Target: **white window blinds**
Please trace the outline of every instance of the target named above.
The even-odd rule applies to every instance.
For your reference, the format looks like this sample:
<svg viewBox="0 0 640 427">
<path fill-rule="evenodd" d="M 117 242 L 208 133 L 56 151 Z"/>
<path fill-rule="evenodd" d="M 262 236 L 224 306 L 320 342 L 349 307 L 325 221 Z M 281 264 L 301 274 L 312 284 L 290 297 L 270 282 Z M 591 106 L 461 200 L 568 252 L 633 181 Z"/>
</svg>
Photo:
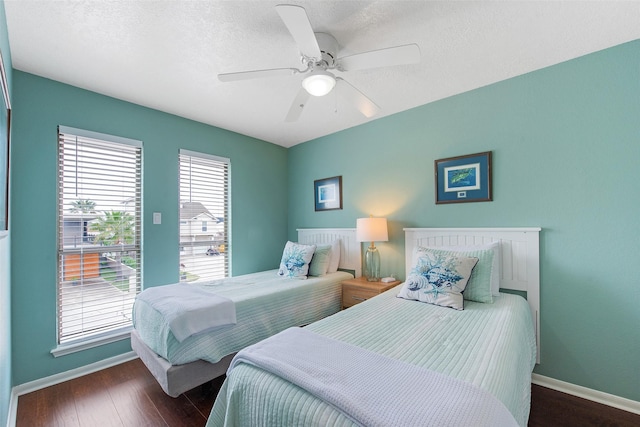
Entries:
<svg viewBox="0 0 640 427">
<path fill-rule="evenodd" d="M 229 277 L 230 248 L 229 227 L 230 210 L 229 193 L 230 163 L 228 159 L 180 149 L 179 157 L 180 183 L 179 217 L 180 249 L 179 269 L 181 281 L 195 282 Z"/>
<path fill-rule="evenodd" d="M 141 142 L 113 136 L 60 126 L 58 130 L 58 172 L 59 182 L 58 205 L 58 326 L 59 345 L 94 338 L 131 326 L 131 311 L 135 297 L 141 288 Z"/>
</svg>

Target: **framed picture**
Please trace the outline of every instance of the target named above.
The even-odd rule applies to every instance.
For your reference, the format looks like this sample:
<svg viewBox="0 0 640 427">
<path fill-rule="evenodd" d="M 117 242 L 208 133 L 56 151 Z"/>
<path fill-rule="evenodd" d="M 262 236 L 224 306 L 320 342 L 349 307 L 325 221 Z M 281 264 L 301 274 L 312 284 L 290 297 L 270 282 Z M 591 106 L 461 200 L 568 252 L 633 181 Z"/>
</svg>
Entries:
<svg viewBox="0 0 640 427">
<path fill-rule="evenodd" d="M 0 52 L 0 90 L 2 94 L 0 97 L 0 232 L 8 230 L 8 200 L 9 178 L 9 154 L 10 126 L 11 110 L 8 87 L 4 64 L 2 56 L 2 52 Z"/>
<path fill-rule="evenodd" d="M 435 191 L 436 204 L 492 201 L 492 185 L 491 181 L 492 167 L 491 151 L 480 153 L 437 160 L 435 160 Z"/>
<path fill-rule="evenodd" d="M 337 176 L 335 177 L 327 178 L 314 181 L 314 189 L 315 211 L 342 209 L 342 176 Z"/>
</svg>

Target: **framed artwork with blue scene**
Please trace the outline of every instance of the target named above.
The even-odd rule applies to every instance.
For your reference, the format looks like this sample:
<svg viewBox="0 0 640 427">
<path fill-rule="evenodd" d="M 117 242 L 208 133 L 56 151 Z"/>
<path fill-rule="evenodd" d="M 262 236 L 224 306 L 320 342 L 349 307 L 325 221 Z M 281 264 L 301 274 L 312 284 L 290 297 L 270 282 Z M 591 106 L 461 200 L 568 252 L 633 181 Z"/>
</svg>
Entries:
<svg viewBox="0 0 640 427">
<path fill-rule="evenodd" d="M 436 204 L 492 201 L 492 151 L 442 159 L 435 161 L 435 194 Z"/>
<path fill-rule="evenodd" d="M 334 176 L 336 177 L 327 178 L 314 181 L 314 197 L 315 211 L 342 209 L 342 176 Z"/>
</svg>

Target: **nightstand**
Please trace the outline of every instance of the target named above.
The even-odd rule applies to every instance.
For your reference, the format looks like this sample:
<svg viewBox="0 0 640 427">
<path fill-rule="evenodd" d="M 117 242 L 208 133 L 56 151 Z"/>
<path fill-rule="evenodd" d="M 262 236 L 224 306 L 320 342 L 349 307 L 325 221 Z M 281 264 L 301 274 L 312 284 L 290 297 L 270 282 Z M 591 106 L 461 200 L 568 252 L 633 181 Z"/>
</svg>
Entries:
<svg viewBox="0 0 640 427">
<path fill-rule="evenodd" d="M 400 284 L 402 282 L 398 280 L 389 283 L 377 282 L 370 282 L 364 277 L 361 277 L 342 281 L 342 309 L 350 307 L 364 301 L 390 289 Z"/>
</svg>

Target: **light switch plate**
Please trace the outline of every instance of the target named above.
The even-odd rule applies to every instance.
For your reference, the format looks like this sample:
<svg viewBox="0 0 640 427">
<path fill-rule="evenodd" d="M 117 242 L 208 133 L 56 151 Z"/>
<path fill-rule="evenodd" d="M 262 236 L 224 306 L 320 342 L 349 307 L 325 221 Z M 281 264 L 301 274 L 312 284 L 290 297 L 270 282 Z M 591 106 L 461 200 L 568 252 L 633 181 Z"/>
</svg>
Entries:
<svg viewBox="0 0 640 427">
<path fill-rule="evenodd" d="M 153 215 L 153 224 L 161 224 L 161 213 L 159 212 L 154 212 Z"/>
</svg>

